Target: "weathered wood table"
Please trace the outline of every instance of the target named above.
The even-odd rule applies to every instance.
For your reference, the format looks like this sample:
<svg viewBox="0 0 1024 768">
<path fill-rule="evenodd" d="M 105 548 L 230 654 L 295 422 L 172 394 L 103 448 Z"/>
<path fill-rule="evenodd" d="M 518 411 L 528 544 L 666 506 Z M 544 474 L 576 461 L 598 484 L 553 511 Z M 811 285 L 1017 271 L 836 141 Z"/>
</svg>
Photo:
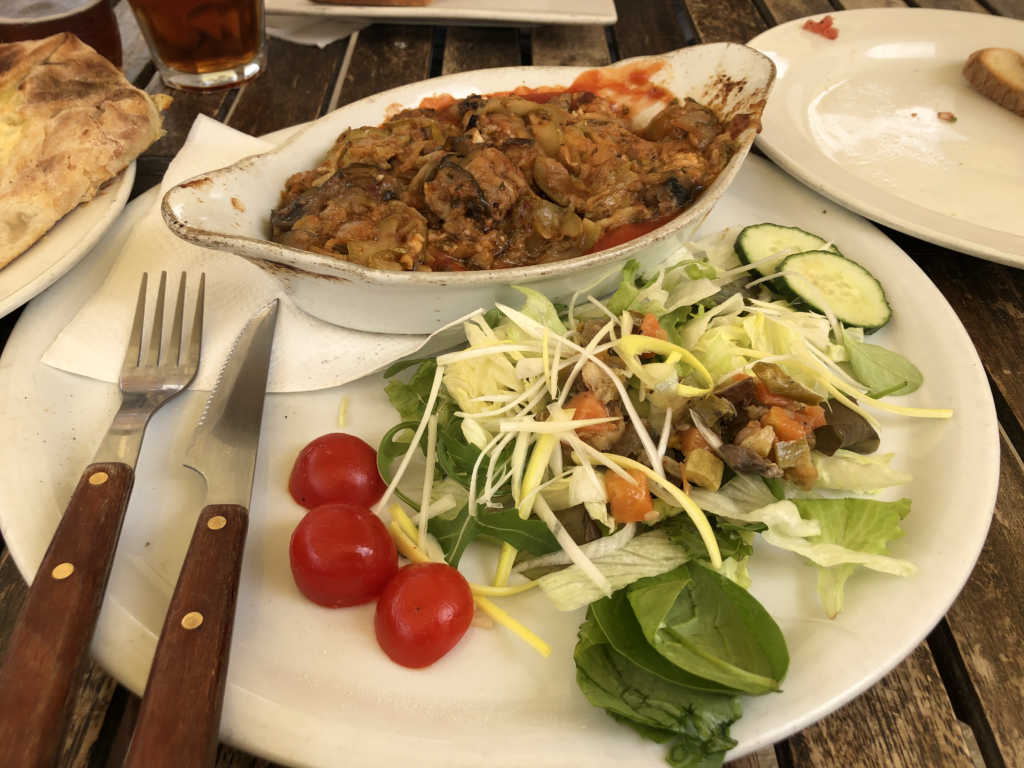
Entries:
<svg viewBox="0 0 1024 768">
<path fill-rule="evenodd" d="M 894 231 L 885 232 L 923 268 L 954 307 L 975 343 L 988 374 L 999 417 L 1002 442 L 1001 485 L 992 529 L 974 574 L 945 619 L 909 658 L 870 690 L 829 717 L 781 743 L 731 764 L 737 768 L 853 766 L 904 768 L 954 768 L 1024 766 L 1024 462 L 1024 273 L 937 247 Z M 260 79 L 240 89 L 204 95 L 177 93 L 165 119 L 167 134 L 139 159 L 135 195 L 158 183 L 197 115 L 205 114 L 255 136 L 317 118 L 336 108 L 380 91 L 430 77 L 473 69 L 527 64 L 595 66 L 638 55 L 659 53 L 702 42 L 746 42 L 769 27 L 802 16 L 852 8 L 905 6 L 898 0 L 620 0 L 614 27 L 483 28 L 377 25 L 322 50 L 272 39 L 269 44 L 270 67 Z M 93 664 L 80 689 L 73 724 L 60 758 L 63 768 L 113 768 L 121 766 L 140 701 Z M 165 92 L 125 1 L 116 6 L 122 25 L 127 77 L 151 92 Z M 5 548 L 0 556 L 0 656 L 4 651 L 27 588 Z M 999 14 L 1024 20 L 1024 0 L 909 0 L 915 6 Z M 221 746 L 217 768 L 269 767 L 267 761 Z M 0 344 L 6 341 L 19 313 L 0 320 Z"/>
</svg>

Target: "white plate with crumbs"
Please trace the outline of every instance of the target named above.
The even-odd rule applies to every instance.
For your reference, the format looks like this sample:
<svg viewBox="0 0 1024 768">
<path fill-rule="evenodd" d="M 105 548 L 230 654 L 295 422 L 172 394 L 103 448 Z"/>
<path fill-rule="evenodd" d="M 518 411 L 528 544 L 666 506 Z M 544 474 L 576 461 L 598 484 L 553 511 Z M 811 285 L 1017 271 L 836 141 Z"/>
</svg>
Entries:
<svg viewBox="0 0 1024 768">
<path fill-rule="evenodd" d="M 0 270 L 0 318 L 33 298 L 65 274 L 87 254 L 113 224 L 126 204 L 134 183 L 136 167 L 134 160 L 128 167 L 101 189 L 92 200 L 76 207 L 57 222 L 48 232 L 29 248 Z"/>
<path fill-rule="evenodd" d="M 614 0 L 435 0 L 424 6 L 372 5 L 335 4 L 310 0 L 266 0 L 266 13 L 271 14 L 282 14 L 329 17 L 364 23 L 403 23 L 497 26 L 522 24 L 529 25 L 551 24 L 610 25 L 618 21 Z"/>
<path fill-rule="evenodd" d="M 472 628 L 452 652 L 430 668 L 413 671 L 394 665 L 377 646 L 371 605 L 335 610 L 321 608 L 301 597 L 290 575 L 287 541 L 304 512 L 287 494 L 288 475 L 297 452 L 314 437 L 337 429 L 339 406 L 348 397 L 345 431 L 376 445 L 399 418 L 383 392 L 384 378 L 374 375 L 341 387 L 299 394 L 271 394 L 266 399 L 222 721 L 221 740 L 277 763 L 305 768 L 570 768 L 665 768 L 665 747 L 646 740 L 589 704 L 577 686 L 572 655 L 584 610 L 560 613 L 537 591 L 501 599 L 501 606 L 554 647 L 547 660 L 504 629 Z M 752 592 L 780 624 L 793 659 L 781 694 L 744 698 L 744 716 L 731 730 L 739 745 L 728 756 L 734 759 L 803 729 L 867 689 L 909 654 L 943 616 L 973 569 L 989 528 L 998 483 L 999 449 L 995 412 L 983 367 L 954 311 L 917 265 L 870 223 L 814 193 L 763 159 L 751 156 L 704 224 L 705 235 L 731 225 L 776 222 L 827 236 L 884 284 L 895 317 L 874 339 L 911 359 L 924 374 L 924 386 L 899 404 L 953 408 L 952 420 L 913 420 L 882 414 L 883 452 L 896 451 L 894 466 L 913 475 L 913 482 L 881 493 L 883 500 L 910 497 L 914 508 L 902 525 L 907 535 L 891 544 L 892 555 L 914 561 L 921 573 L 905 580 L 861 569 L 847 584 L 844 612 L 828 620 L 816 595 L 816 572 L 795 556 L 757 541 L 750 567 Z M 38 357 L 103 281 L 132 227 L 159 196 L 154 189 L 135 201 L 97 247 L 65 279 L 36 298 L 21 317 L 0 359 L 0 402 L 19 404 L 0 411 L 0 529 L 21 572 L 32 579 L 83 467 L 88 463 L 119 401 L 116 386 L 49 368 Z M 188 391 L 157 413 L 146 431 L 133 491 L 92 650 L 99 663 L 136 694 L 142 692 L 167 606 L 206 492 L 204 481 L 181 463 L 187 444 L 207 400 L 206 392 Z M 463 559 L 464 573 L 478 582 L 493 572 L 497 547 L 475 541 Z M 267 138 L 281 142 L 288 131 Z"/>
<path fill-rule="evenodd" d="M 961 73 L 969 54 L 985 47 L 1004 47 L 1024 51 L 1024 22 L 983 14 L 911 8 L 858 10 L 832 13 L 839 38 L 831 40 L 803 29 L 803 18 L 778 26 L 748 42 L 769 56 L 779 68 L 774 91 L 765 112 L 757 145 L 783 168 L 816 191 L 877 222 L 938 245 L 1016 267 L 1024 267 L 1024 119 L 979 94 Z M 951 113 L 955 121 L 942 120 L 939 113 Z"/>
</svg>

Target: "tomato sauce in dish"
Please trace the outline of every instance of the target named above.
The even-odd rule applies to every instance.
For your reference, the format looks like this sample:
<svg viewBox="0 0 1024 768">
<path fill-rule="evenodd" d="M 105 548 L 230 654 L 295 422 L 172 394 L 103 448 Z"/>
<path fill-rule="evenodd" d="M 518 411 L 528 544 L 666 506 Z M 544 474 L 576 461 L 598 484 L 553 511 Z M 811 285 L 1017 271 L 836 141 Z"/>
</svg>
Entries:
<svg viewBox="0 0 1024 768">
<path fill-rule="evenodd" d="M 658 229 L 676 218 L 683 211 L 679 211 L 657 220 L 627 224 L 604 233 L 584 255 L 589 255 L 624 244 Z"/>
</svg>

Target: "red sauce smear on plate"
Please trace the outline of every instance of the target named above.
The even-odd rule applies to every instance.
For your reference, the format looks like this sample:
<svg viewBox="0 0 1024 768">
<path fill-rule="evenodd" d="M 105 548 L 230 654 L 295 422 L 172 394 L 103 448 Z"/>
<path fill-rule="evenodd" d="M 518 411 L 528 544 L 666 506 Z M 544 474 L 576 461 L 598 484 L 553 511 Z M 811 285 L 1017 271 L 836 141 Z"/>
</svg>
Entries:
<svg viewBox="0 0 1024 768">
<path fill-rule="evenodd" d="M 837 39 L 839 32 L 837 28 L 833 26 L 833 19 L 830 15 L 826 15 L 820 22 L 809 19 L 805 22 L 803 29 L 822 36 L 828 39 L 833 40 Z"/>
</svg>

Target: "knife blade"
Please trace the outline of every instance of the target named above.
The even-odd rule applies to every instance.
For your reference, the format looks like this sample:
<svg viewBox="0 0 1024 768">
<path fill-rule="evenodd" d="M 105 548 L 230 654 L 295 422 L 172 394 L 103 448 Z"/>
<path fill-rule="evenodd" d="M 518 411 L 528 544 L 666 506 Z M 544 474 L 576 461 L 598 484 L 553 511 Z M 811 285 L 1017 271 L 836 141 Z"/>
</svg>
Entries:
<svg viewBox="0 0 1024 768">
<path fill-rule="evenodd" d="M 241 331 L 223 367 L 187 449 L 184 464 L 200 473 L 207 480 L 207 497 L 179 575 L 153 661 L 125 768 L 205 768 L 215 761 L 231 641 L 265 395 L 278 308 L 277 299 L 255 315 Z"/>
</svg>

